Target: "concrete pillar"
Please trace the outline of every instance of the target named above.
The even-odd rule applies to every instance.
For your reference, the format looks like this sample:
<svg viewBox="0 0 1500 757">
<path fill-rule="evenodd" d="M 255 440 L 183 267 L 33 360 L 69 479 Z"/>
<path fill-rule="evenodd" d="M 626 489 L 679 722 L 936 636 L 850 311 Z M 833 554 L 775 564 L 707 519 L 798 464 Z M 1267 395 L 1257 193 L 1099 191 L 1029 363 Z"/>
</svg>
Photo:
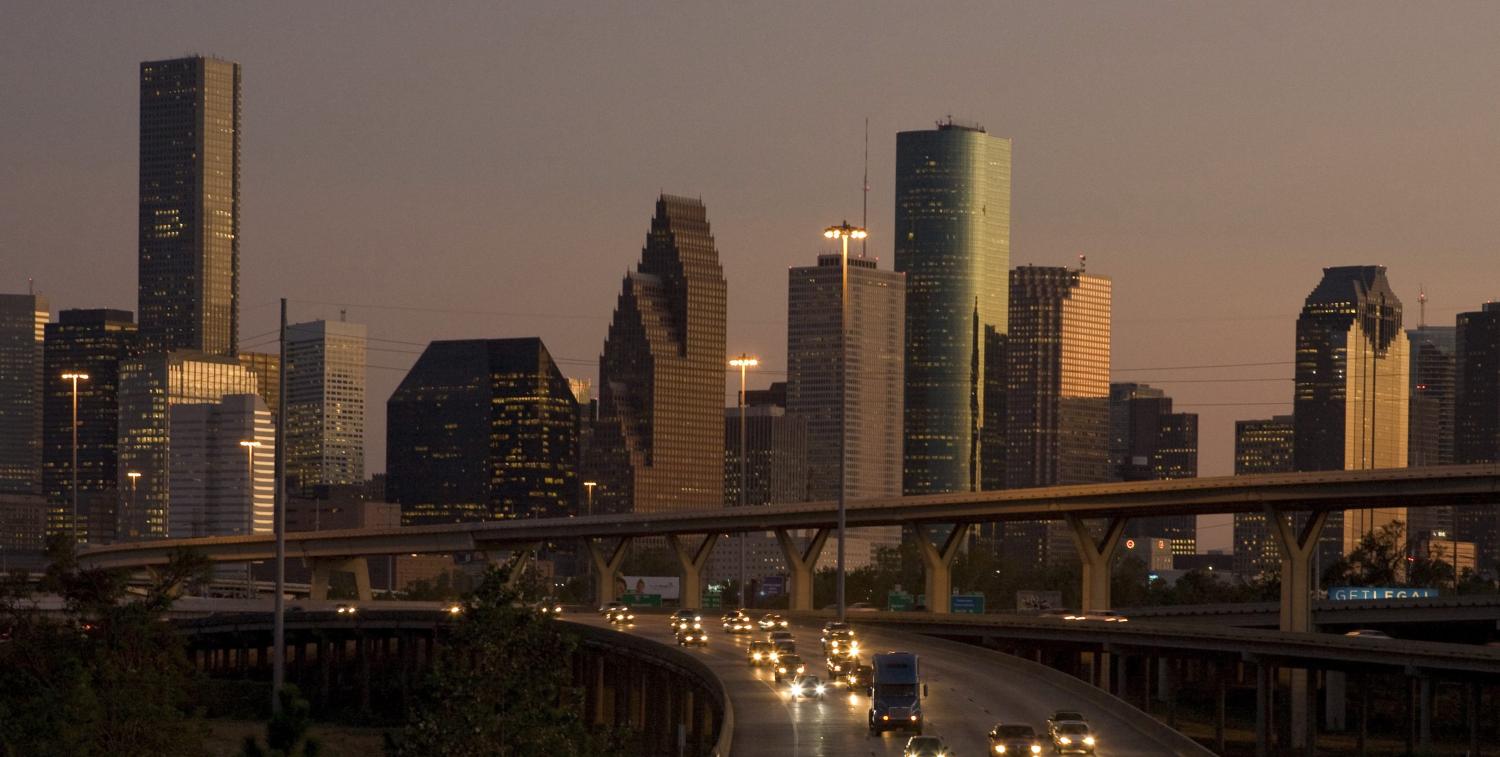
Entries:
<svg viewBox="0 0 1500 757">
<path fill-rule="evenodd" d="M 1347 677 L 1344 672 L 1330 670 L 1324 672 L 1325 722 L 1325 728 L 1330 731 L 1339 732 L 1347 729 Z"/>
<path fill-rule="evenodd" d="M 1067 515 L 1066 519 L 1080 559 L 1082 581 L 1081 604 L 1080 610 L 1085 613 L 1110 610 L 1110 591 L 1112 562 L 1127 519 L 1122 517 L 1108 519 L 1103 537 L 1096 541 L 1083 519 L 1075 515 Z"/>
<path fill-rule="evenodd" d="M 1358 682 L 1359 700 L 1359 708 L 1357 742 L 1356 752 L 1359 757 L 1365 757 L 1367 753 L 1368 727 L 1368 722 L 1370 706 L 1370 692 L 1368 682 L 1362 674 Z"/>
<path fill-rule="evenodd" d="M 1434 682 L 1431 675 L 1419 674 L 1418 679 L 1418 747 L 1423 750 L 1431 749 L 1432 744 L 1431 724 L 1434 702 Z"/>
<path fill-rule="evenodd" d="M 924 566 L 927 612 L 946 615 L 951 612 L 952 581 L 951 570 L 952 564 L 963 545 L 971 524 L 956 523 L 939 546 L 932 543 L 932 526 L 913 523 L 911 527 L 916 536 L 916 541 Z"/>
<path fill-rule="evenodd" d="M 1216 664 L 1215 669 L 1216 699 L 1215 716 L 1215 753 L 1221 755 L 1226 753 L 1225 737 L 1226 715 L 1226 706 L 1228 683 L 1227 679 L 1228 673 L 1223 664 Z"/>
<path fill-rule="evenodd" d="M 1271 673 L 1268 663 L 1256 660 L 1256 716 L 1255 727 L 1256 757 L 1267 757 L 1270 753 L 1271 726 L 1270 721 L 1273 693 Z"/>
<path fill-rule="evenodd" d="M 1306 714 L 1302 724 L 1304 728 L 1302 743 L 1304 754 L 1310 757 L 1316 757 L 1317 727 L 1316 702 L 1317 698 L 1317 671 L 1312 669 L 1302 670 L 1305 700 L 1311 708 Z"/>
<path fill-rule="evenodd" d="M 620 568 L 626 555 L 630 537 L 620 538 L 620 540 L 613 550 L 607 552 L 601 540 L 591 538 L 587 540 L 586 545 L 590 554 L 596 583 L 596 597 L 599 607 L 618 599 L 615 590 Z"/>
<path fill-rule="evenodd" d="M 1473 757 L 1479 757 L 1481 746 L 1480 735 L 1482 726 L 1481 719 L 1482 715 L 1481 704 L 1482 692 L 1478 681 L 1469 681 L 1466 685 L 1467 702 L 1466 708 L 1468 731 L 1469 754 Z"/>
<path fill-rule="evenodd" d="M 534 562 L 536 553 L 543 547 L 540 541 L 523 545 L 513 550 L 509 560 L 505 582 L 507 588 L 514 589 L 518 587 L 527 570 Z M 487 553 L 487 557 L 492 563 L 496 561 L 494 553 Z"/>
<path fill-rule="evenodd" d="M 349 558 L 338 557 L 334 558 L 312 558 L 312 575 L 310 589 L 310 598 L 316 600 L 327 600 L 332 574 L 338 572 L 348 572 L 353 574 L 357 597 L 360 602 L 371 602 L 373 598 L 367 559 L 363 557 L 355 557 Z"/>
<path fill-rule="evenodd" d="M 1312 631 L 1312 603 L 1316 586 L 1316 577 L 1312 575 L 1314 558 L 1322 531 L 1328 517 L 1328 511 L 1311 513 L 1300 533 L 1294 531 L 1290 515 L 1265 506 L 1265 517 L 1283 554 L 1280 614 L 1280 631 L 1306 633 Z M 1290 728 L 1293 747 L 1304 747 L 1308 719 L 1315 716 L 1307 697 L 1307 670 L 1291 670 L 1290 693 Z"/>
<path fill-rule="evenodd" d="M 682 536 L 675 534 L 668 534 L 667 539 L 679 562 L 681 582 L 679 603 L 681 607 L 700 607 L 703 593 L 703 571 L 720 534 L 710 533 L 704 537 L 696 549 L 692 549 L 684 541 Z"/>
<path fill-rule="evenodd" d="M 814 571 L 819 557 L 830 534 L 832 529 L 819 529 L 813 534 L 805 548 L 799 547 L 790 532 L 784 528 L 775 531 L 778 542 L 783 550 L 789 574 L 788 586 L 789 602 L 788 606 L 790 610 L 814 610 L 813 583 Z"/>
</svg>

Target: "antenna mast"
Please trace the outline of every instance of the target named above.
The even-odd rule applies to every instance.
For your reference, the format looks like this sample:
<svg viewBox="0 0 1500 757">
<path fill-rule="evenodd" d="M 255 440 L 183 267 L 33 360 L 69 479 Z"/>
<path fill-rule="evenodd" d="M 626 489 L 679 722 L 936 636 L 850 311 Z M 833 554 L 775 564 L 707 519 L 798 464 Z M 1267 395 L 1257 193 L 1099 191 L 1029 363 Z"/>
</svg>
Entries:
<svg viewBox="0 0 1500 757">
<path fill-rule="evenodd" d="M 868 211 L 868 195 L 870 188 L 868 177 L 868 128 L 869 120 L 867 115 L 865 119 L 864 138 L 864 173 L 863 180 L 861 228 L 868 229 L 867 219 Z M 861 239 L 861 246 L 860 257 L 865 258 L 867 245 L 867 237 Z"/>
<path fill-rule="evenodd" d="M 1425 307 L 1427 299 L 1424 285 L 1419 284 L 1419 328 L 1425 328 Z"/>
</svg>

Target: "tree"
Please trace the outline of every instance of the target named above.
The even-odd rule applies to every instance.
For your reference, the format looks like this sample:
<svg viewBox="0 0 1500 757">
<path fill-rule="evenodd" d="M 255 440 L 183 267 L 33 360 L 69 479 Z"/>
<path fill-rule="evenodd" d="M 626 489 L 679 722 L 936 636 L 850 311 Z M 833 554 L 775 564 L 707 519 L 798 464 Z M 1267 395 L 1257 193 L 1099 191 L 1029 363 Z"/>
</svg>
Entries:
<svg viewBox="0 0 1500 757">
<path fill-rule="evenodd" d="M 468 757 L 544 754 L 594 755 L 618 754 L 618 747 L 599 734 L 591 733 L 579 716 L 579 692 L 571 687 L 569 660 L 575 643 L 561 632 L 553 620 L 522 607 L 517 594 L 505 586 L 505 571 L 491 567 L 479 587 L 464 599 L 458 623 L 438 652 L 431 673 L 408 714 L 408 722 L 399 737 L 389 738 L 386 752 L 394 757 L 437 755 Z"/>
<path fill-rule="evenodd" d="M 1340 583 L 1355 586 L 1395 586 L 1404 585 L 1403 577 L 1407 569 L 1406 549 L 1404 540 L 1405 524 L 1399 521 L 1393 521 L 1363 536 L 1354 550 L 1334 564 L 1325 574 L 1330 585 Z"/>
<path fill-rule="evenodd" d="M 11 628 L 10 641 L 0 645 L 0 755 L 103 757 L 107 755 L 198 755 L 202 753 L 202 725 L 191 712 L 188 691 L 191 671 L 180 636 L 162 618 L 182 586 L 206 574 L 207 560 L 182 550 L 172 555 L 168 564 L 158 569 L 141 598 L 131 598 L 124 572 L 79 568 L 70 538 L 62 537 L 50 542 L 50 564 L 40 587 L 64 600 L 61 618 L 48 618 L 36 610 L 26 586 L 11 582 L 0 595 L 0 627 Z"/>
<path fill-rule="evenodd" d="M 267 726 L 267 745 L 269 752 L 261 749 L 254 736 L 247 736 L 242 750 L 242 757 L 316 757 L 322 753 L 321 742 L 307 735 L 312 722 L 310 705 L 295 685 L 287 684 L 278 693 L 281 705 L 281 711 L 272 716 Z"/>
</svg>

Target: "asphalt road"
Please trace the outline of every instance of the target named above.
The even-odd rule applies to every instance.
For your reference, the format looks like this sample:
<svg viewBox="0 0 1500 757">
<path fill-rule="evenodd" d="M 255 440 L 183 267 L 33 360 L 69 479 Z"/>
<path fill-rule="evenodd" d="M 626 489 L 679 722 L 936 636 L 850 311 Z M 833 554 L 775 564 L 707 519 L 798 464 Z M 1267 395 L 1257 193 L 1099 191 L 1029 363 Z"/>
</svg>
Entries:
<svg viewBox="0 0 1500 757">
<path fill-rule="evenodd" d="M 922 705 L 927 719 L 925 734 L 943 737 L 953 757 L 979 757 L 987 754 L 987 732 L 997 722 L 1026 723 L 1041 731 L 1047 716 L 1055 709 L 1080 709 L 1089 720 L 1099 741 L 1099 757 L 1157 757 L 1171 752 L 1131 724 L 1145 715 L 1123 703 L 1110 712 L 1088 707 L 1042 676 L 1021 675 L 986 660 L 989 652 L 920 637 L 864 627 L 854 623 L 867 665 L 869 653 L 900 650 L 918 653 L 922 677 L 930 692 Z M 762 634 L 726 634 L 719 629 L 719 612 L 704 612 L 710 642 L 706 648 L 690 647 L 687 652 L 698 655 L 724 682 L 735 708 L 736 727 L 732 746 L 734 757 L 841 755 L 900 755 L 909 734 L 890 733 L 874 738 L 866 732 L 868 701 L 862 692 L 852 697 L 842 689 L 831 690 L 825 700 L 792 700 L 785 686 L 777 687 L 768 668 L 751 667 L 746 661 L 745 644 Z M 824 664 L 817 625 L 793 624 L 799 653 L 808 664 L 808 673 L 823 676 Z M 627 632 L 667 644 L 676 644 L 665 615 L 643 614 Z M 569 621 L 608 625 L 595 613 L 578 613 L 565 616 Z M 1044 740 L 1044 754 L 1051 754 L 1050 744 Z"/>
</svg>

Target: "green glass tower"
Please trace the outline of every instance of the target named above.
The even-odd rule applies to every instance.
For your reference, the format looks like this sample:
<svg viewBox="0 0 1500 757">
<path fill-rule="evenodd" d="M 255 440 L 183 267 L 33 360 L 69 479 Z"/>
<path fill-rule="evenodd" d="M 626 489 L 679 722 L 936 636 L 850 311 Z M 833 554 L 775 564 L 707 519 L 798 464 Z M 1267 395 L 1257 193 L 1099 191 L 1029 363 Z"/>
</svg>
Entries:
<svg viewBox="0 0 1500 757">
<path fill-rule="evenodd" d="M 918 494 L 998 488 L 1004 487 L 1005 407 L 1004 353 L 1007 330 L 1011 184 L 1011 140 L 988 135 L 982 127 L 956 124 L 950 120 L 931 130 L 898 133 L 895 215 L 895 268 L 906 276 L 906 328 L 903 469 L 903 493 Z"/>
</svg>

